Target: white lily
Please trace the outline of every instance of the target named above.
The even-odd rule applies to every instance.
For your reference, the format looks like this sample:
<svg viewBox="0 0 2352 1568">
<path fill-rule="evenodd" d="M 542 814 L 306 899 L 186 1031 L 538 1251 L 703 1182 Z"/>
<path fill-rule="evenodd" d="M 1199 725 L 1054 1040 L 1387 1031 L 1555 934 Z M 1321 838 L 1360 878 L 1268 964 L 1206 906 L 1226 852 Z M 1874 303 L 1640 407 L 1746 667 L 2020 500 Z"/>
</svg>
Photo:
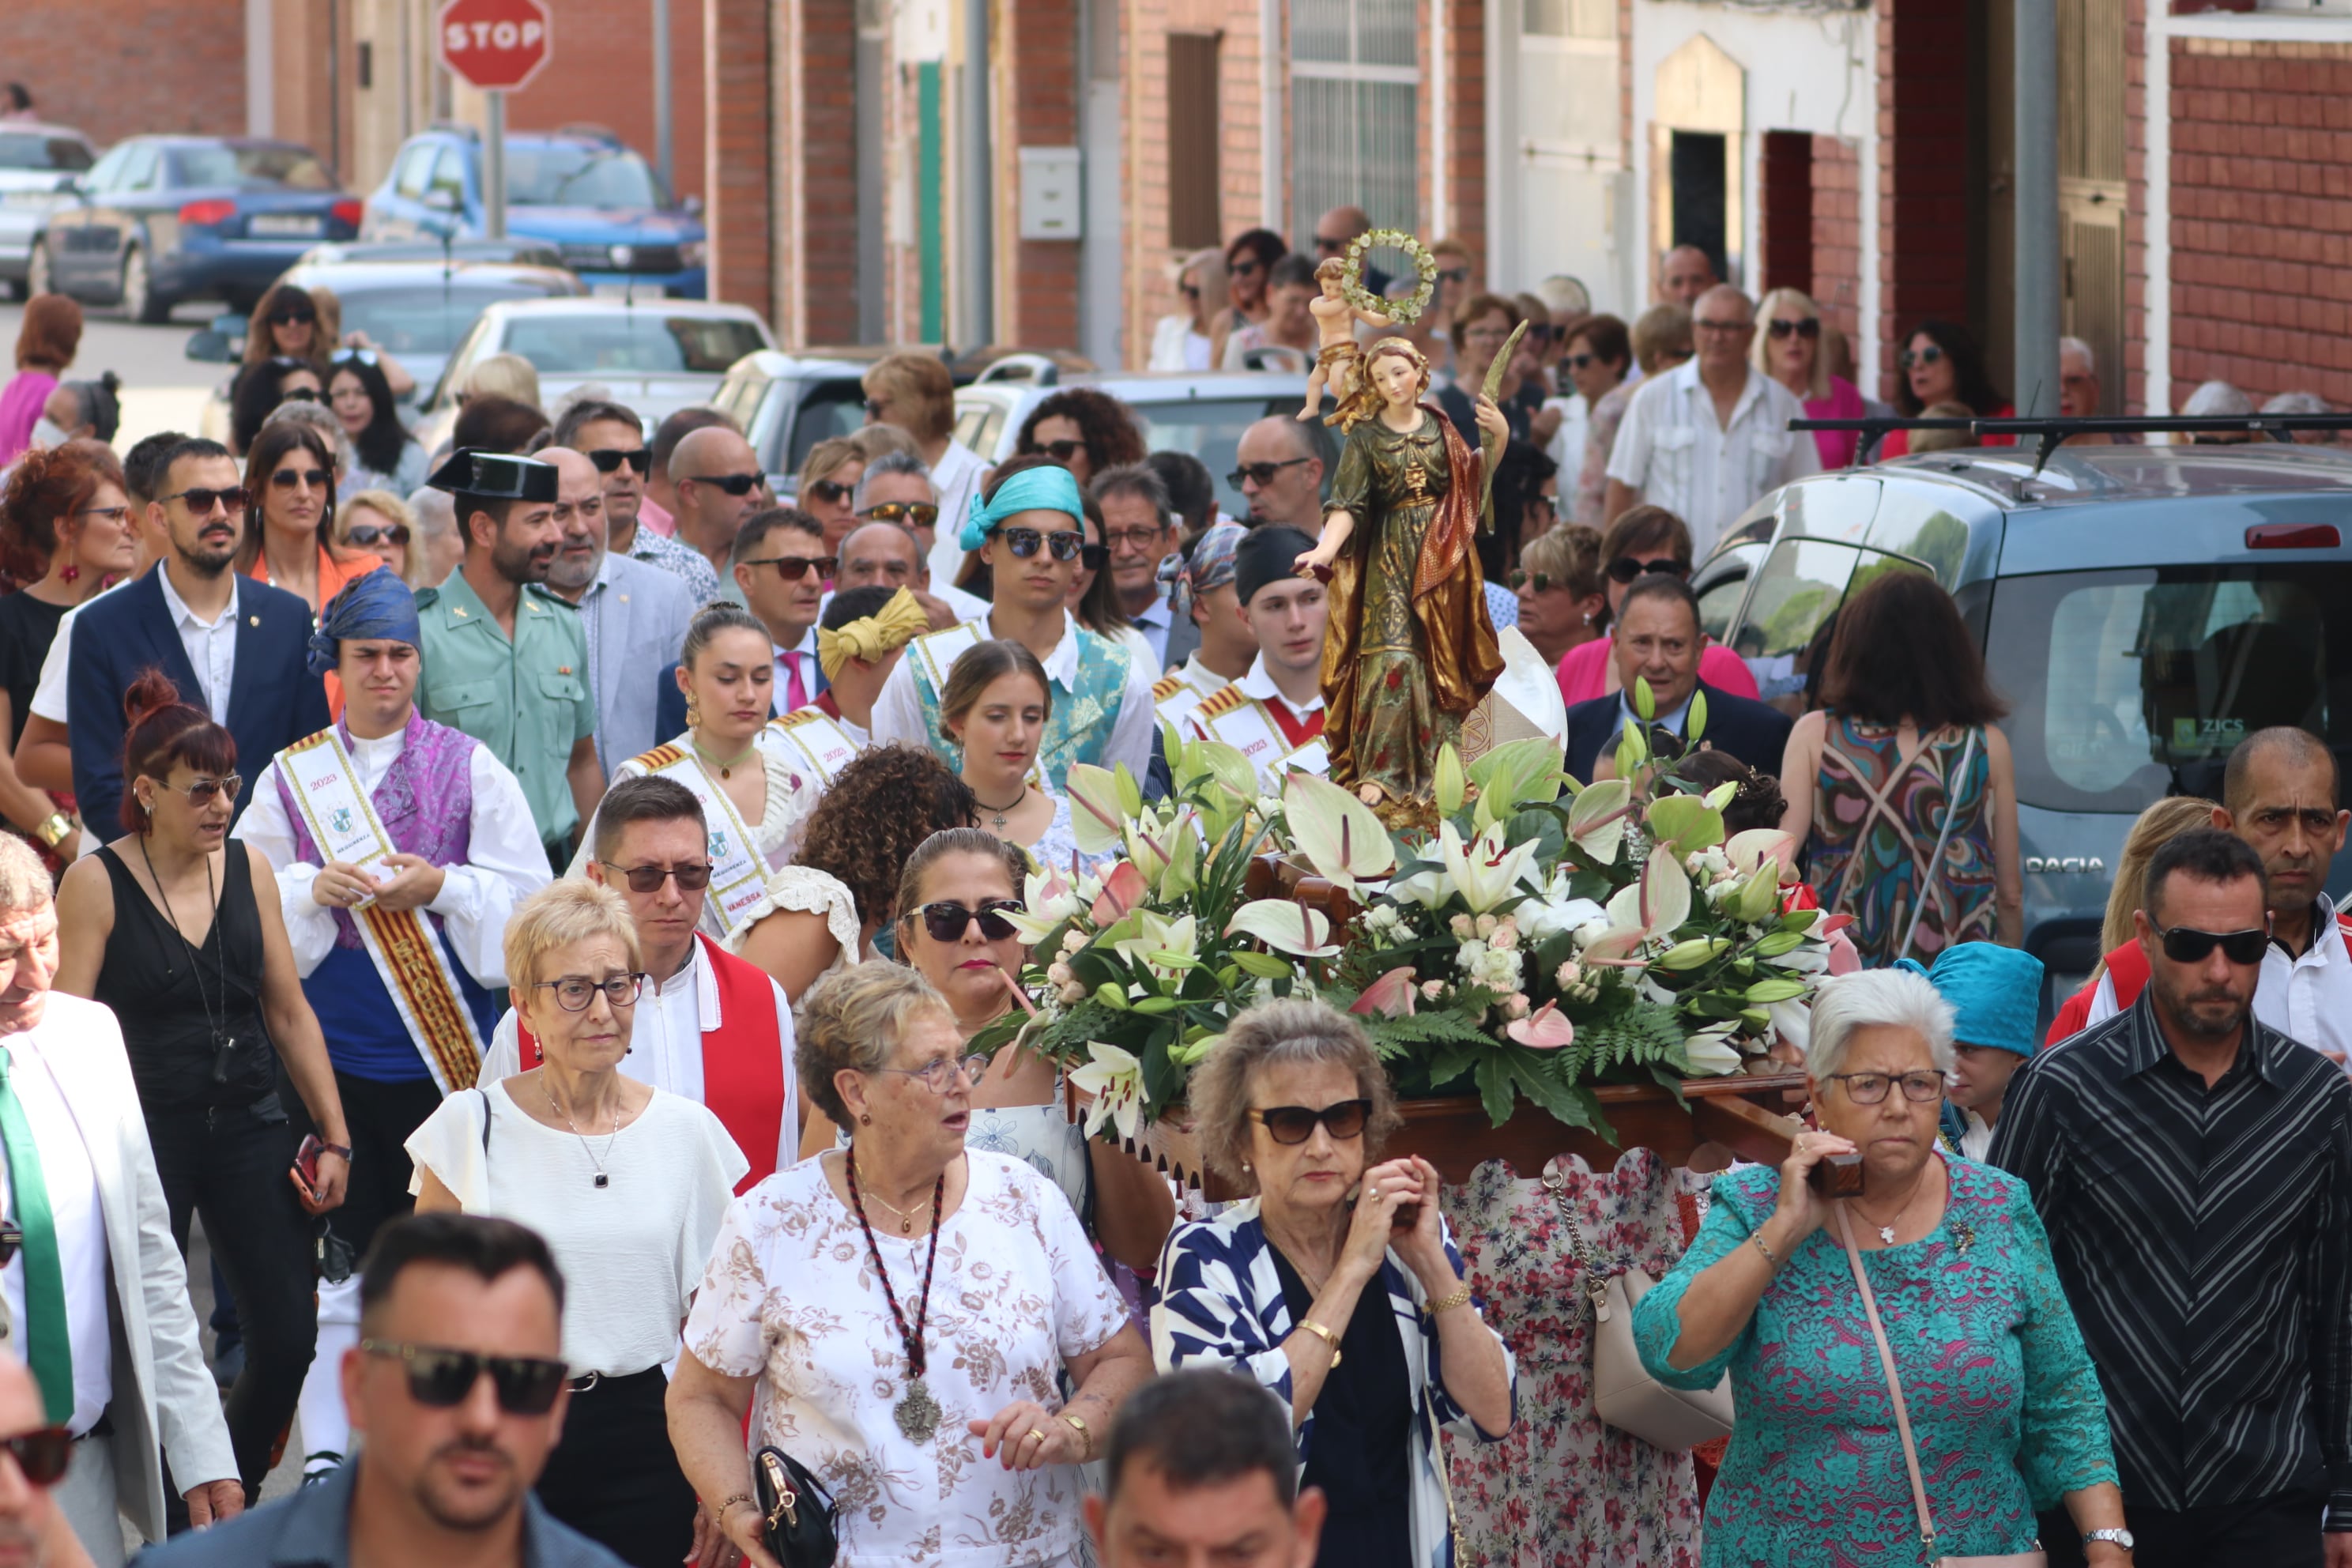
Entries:
<svg viewBox="0 0 2352 1568">
<path fill-rule="evenodd" d="M 1023 910 L 1002 911 L 1008 922 L 1013 926 L 1024 944 L 1033 946 L 1044 940 L 1053 929 L 1085 908 L 1064 869 L 1048 866 L 1044 872 L 1030 872 L 1024 879 Z"/>
<path fill-rule="evenodd" d="M 1478 834 L 1465 845 L 1456 828 L 1448 821 L 1440 823 L 1441 854 L 1449 876 L 1473 914 L 1482 914 L 1517 896 L 1517 885 L 1537 854 L 1540 844 L 1533 840 L 1510 847 L 1504 844 L 1504 828 L 1499 823 Z"/>
<path fill-rule="evenodd" d="M 1685 1040 L 1684 1054 L 1694 1073 L 1699 1076 L 1722 1076 L 1739 1070 L 1744 1061 L 1741 1053 L 1728 1043 L 1728 1036 L 1738 1027 L 1735 1020 L 1705 1027 Z"/>
<path fill-rule="evenodd" d="M 1132 1140 L 1138 1129 L 1144 1097 L 1139 1059 L 1121 1047 L 1096 1040 L 1088 1043 L 1089 1062 L 1068 1072 L 1068 1079 L 1074 1087 L 1093 1096 L 1087 1110 L 1085 1131 L 1089 1138 L 1097 1135 L 1107 1122 L 1115 1122 L 1122 1140 Z"/>
<path fill-rule="evenodd" d="M 1241 934 L 1256 938 L 1277 951 L 1298 957 L 1321 958 L 1335 956 L 1340 950 L 1329 942 L 1331 923 L 1324 914 L 1289 900 L 1267 899 L 1246 903 L 1235 911 L 1224 931 L 1227 936 Z"/>
<path fill-rule="evenodd" d="M 1145 908 L 1135 912 L 1139 926 L 1136 934 L 1110 942 L 1112 949 L 1163 979 L 1180 973 L 1183 966 L 1163 962 L 1169 954 L 1188 958 L 1197 956 L 1196 919 L 1189 914 L 1172 921 L 1153 910 Z"/>
<path fill-rule="evenodd" d="M 1805 998 L 1772 1004 L 1768 1008 L 1771 1029 L 1780 1042 L 1792 1047 L 1801 1057 L 1810 1047 L 1811 1000 Z"/>
</svg>

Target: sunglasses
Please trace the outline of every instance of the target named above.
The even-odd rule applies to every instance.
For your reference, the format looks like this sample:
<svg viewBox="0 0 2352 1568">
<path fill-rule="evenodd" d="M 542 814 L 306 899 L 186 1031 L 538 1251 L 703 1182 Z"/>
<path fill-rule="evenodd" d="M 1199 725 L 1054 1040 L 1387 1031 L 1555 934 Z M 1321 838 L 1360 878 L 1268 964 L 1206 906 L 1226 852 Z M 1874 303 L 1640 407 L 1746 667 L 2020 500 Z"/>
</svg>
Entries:
<svg viewBox="0 0 2352 1568">
<path fill-rule="evenodd" d="M 1186 283 L 1178 285 L 1178 292 L 1186 299 L 1197 302 L 1201 297 L 1201 289 L 1197 285 Z"/>
<path fill-rule="evenodd" d="M 688 862 L 667 867 L 652 865 L 623 866 L 609 862 L 603 862 L 608 870 L 621 873 L 632 891 L 649 894 L 661 888 L 666 880 L 674 877 L 681 891 L 695 891 L 709 887 L 713 867 L 709 862 Z"/>
<path fill-rule="evenodd" d="M 293 402 L 314 403 L 322 401 L 320 394 L 314 389 L 299 387 L 282 391 L 280 395 L 280 404 Z"/>
<path fill-rule="evenodd" d="M 1906 371 L 1918 365 L 1932 365 L 1943 360 L 1945 356 L 1944 349 L 1931 342 L 1927 348 L 1915 351 L 1907 349 L 1902 352 L 1899 357 L 1899 365 Z"/>
<path fill-rule="evenodd" d="M 1895 1075 L 1868 1072 L 1830 1075 L 1831 1079 L 1841 1083 L 1848 1098 L 1857 1105 L 1875 1105 L 1885 1101 L 1892 1086 L 1899 1080 L 1906 1099 L 1915 1103 L 1930 1103 L 1943 1097 L 1947 1087 L 1945 1075 L 1938 1071 L 1919 1070 Z"/>
<path fill-rule="evenodd" d="M 420 1405 L 445 1409 L 460 1404 L 471 1392 L 480 1375 L 487 1372 L 492 1380 L 499 1405 L 507 1414 L 537 1416 L 549 1412 L 565 1382 L 567 1368 L 562 1361 L 537 1357 L 484 1355 L 474 1352 L 363 1339 L 360 1348 L 369 1354 L 404 1363 L 411 1397 Z"/>
<path fill-rule="evenodd" d="M 689 482 L 709 485 L 721 489 L 730 497 L 741 498 L 764 482 L 765 475 L 755 472 L 748 474 L 695 476 Z"/>
<path fill-rule="evenodd" d="M 900 522 L 911 527 L 928 528 L 936 525 L 940 508 L 934 503 L 892 501 L 877 503 L 857 514 L 863 521 Z"/>
<path fill-rule="evenodd" d="M 1351 238 L 1342 237 L 1337 238 L 1317 235 L 1313 242 L 1318 252 L 1326 255 L 1338 255 L 1343 253 L 1352 242 Z"/>
<path fill-rule="evenodd" d="M 545 988 L 554 991 L 559 1006 L 567 1012 L 577 1013 L 585 1012 L 600 991 L 614 1009 L 631 1006 L 639 999 L 646 975 L 639 973 L 609 977 L 602 981 L 594 981 L 583 976 L 568 976 L 553 981 L 536 983 L 532 989 Z"/>
<path fill-rule="evenodd" d="M 363 349 L 345 348 L 331 355 L 331 363 L 336 365 L 359 364 L 373 367 L 379 363 L 379 355 L 375 351 Z"/>
<path fill-rule="evenodd" d="M 1248 1110 L 1248 1120 L 1265 1126 L 1276 1144 L 1296 1145 L 1308 1142 L 1318 1123 L 1327 1129 L 1335 1141 L 1348 1141 L 1360 1137 L 1368 1122 L 1372 1102 L 1366 1098 L 1339 1101 L 1318 1110 L 1299 1106 L 1286 1106 Z"/>
<path fill-rule="evenodd" d="M 1263 270 L 1263 264 L 1254 258 L 1249 260 L 1230 262 L 1228 268 L 1230 274 L 1236 278 L 1245 278 L 1252 277 Z"/>
<path fill-rule="evenodd" d="M 206 806 L 216 797 L 224 795 L 232 799 L 241 791 L 244 782 L 242 774 L 231 773 L 220 779 L 200 778 L 187 786 L 177 786 L 158 781 L 162 787 L 184 795 L 194 807 Z"/>
<path fill-rule="evenodd" d="M 1554 578 L 1543 572 L 1529 572 L 1523 569 L 1515 569 L 1507 574 L 1507 584 L 1515 590 L 1527 586 L 1532 586 L 1534 593 L 1542 594 L 1556 585 L 1565 587 L 1565 582 Z"/>
<path fill-rule="evenodd" d="M 1092 448 L 1090 443 L 1081 440 L 1064 439 L 1042 444 L 1035 449 L 1045 455 L 1050 456 L 1055 463 L 1066 465 L 1078 453 L 1084 452 L 1092 459 Z"/>
<path fill-rule="evenodd" d="M 800 581 L 813 567 L 821 578 L 831 578 L 836 574 L 837 556 L 814 557 L 785 556 L 748 561 L 740 564 L 751 566 L 770 565 L 774 567 L 780 579 L 788 582 Z"/>
<path fill-rule="evenodd" d="M 1564 362 L 1571 370 L 1580 371 L 1590 369 L 1597 361 L 1597 356 L 1590 353 L 1580 353 L 1564 356 Z"/>
<path fill-rule="evenodd" d="M 1075 531 L 1057 531 L 1047 535 L 1034 528 L 1013 527 L 995 530 L 995 536 L 1001 538 L 1016 559 L 1025 560 L 1034 557 L 1042 544 L 1049 550 L 1052 559 L 1066 563 L 1079 559 L 1087 548 L 1082 533 Z"/>
<path fill-rule="evenodd" d="M 66 1478 L 75 1442 L 67 1427 L 58 1425 L 0 1439 L 0 1446 L 16 1462 L 26 1481 L 46 1489 Z"/>
<path fill-rule="evenodd" d="M 1465 267 L 1440 270 L 1436 275 L 1438 281 L 1459 284 L 1467 282 L 1471 276 L 1471 269 Z"/>
<path fill-rule="evenodd" d="M 1307 457 L 1276 462 L 1262 462 L 1243 465 L 1229 472 L 1226 477 L 1228 482 L 1238 489 L 1245 481 L 1254 482 L 1262 489 L 1270 485 L 1281 469 L 1315 460 Z"/>
<path fill-rule="evenodd" d="M 649 473 L 651 464 L 650 448 L 641 447 L 634 449 L 599 449 L 586 454 L 600 473 L 608 474 L 617 471 L 625 463 L 640 475 Z"/>
<path fill-rule="evenodd" d="M 317 319 L 314 310 L 294 307 L 280 309 L 270 315 L 268 320 L 274 325 L 313 324 Z"/>
<path fill-rule="evenodd" d="M 330 477 L 325 470 L 315 468 L 298 469 L 289 468 L 277 470 L 270 475 L 270 483 L 273 488 L 283 490 L 292 490 L 299 482 L 315 489 L 326 488 Z"/>
<path fill-rule="evenodd" d="M 1015 929 L 1004 916 L 1004 911 L 1023 912 L 1026 907 L 1018 899 L 984 900 L 976 910 L 953 901 L 939 901 L 920 906 L 918 911 L 927 932 L 940 942 L 958 942 L 972 921 L 978 921 L 982 939 L 991 942 L 1003 941 L 1016 935 Z"/>
<path fill-rule="evenodd" d="M 197 517 L 208 516 L 217 505 L 231 518 L 240 516 L 246 510 L 249 500 L 242 486 L 224 489 L 193 488 L 160 498 L 163 500 L 183 500 L 191 513 Z"/>
<path fill-rule="evenodd" d="M 111 507 L 89 507 L 79 509 L 72 515 L 80 516 L 103 516 L 119 524 L 127 519 L 131 509 L 127 506 Z"/>
<path fill-rule="evenodd" d="M 854 484 L 845 484 L 828 479 L 812 480 L 807 488 L 812 495 L 828 504 L 839 504 L 851 499 L 856 488 Z"/>
<path fill-rule="evenodd" d="M 1631 556 L 1620 556 L 1609 563 L 1607 574 L 1612 580 L 1622 584 L 1630 584 L 1642 575 L 1656 574 L 1686 578 L 1691 569 L 1689 563 L 1676 558 L 1660 558 L 1643 560 Z"/>
<path fill-rule="evenodd" d="M 2221 934 L 2191 928 L 2157 929 L 2165 956 L 2172 962 L 2183 963 L 2202 963 L 2218 946 L 2231 963 L 2245 966 L 2260 963 L 2270 938 L 2267 930 L 2253 928 Z"/>
<path fill-rule="evenodd" d="M 352 526 L 345 535 L 346 542 L 363 546 L 385 543 L 405 548 L 412 537 L 410 529 L 403 523 L 385 526 L 362 524 Z"/>
<path fill-rule="evenodd" d="M 1794 335 L 1808 340 L 1818 339 L 1821 330 L 1821 321 L 1816 318 L 1808 317 L 1801 320 L 1773 319 L 1769 324 L 1769 332 L 1771 339 L 1783 340 Z"/>
<path fill-rule="evenodd" d="M 881 421 L 885 416 L 888 403 L 887 399 L 869 397 L 863 401 L 862 408 L 869 418 Z"/>
</svg>

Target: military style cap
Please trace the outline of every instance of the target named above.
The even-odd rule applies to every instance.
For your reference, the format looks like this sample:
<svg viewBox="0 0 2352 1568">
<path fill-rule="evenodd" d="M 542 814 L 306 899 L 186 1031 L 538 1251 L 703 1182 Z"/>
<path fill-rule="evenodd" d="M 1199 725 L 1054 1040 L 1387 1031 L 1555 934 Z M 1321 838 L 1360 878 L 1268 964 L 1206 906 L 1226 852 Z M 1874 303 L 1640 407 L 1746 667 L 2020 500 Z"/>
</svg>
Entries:
<svg viewBox="0 0 2352 1568">
<path fill-rule="evenodd" d="M 535 459 L 513 455 L 468 448 L 457 450 L 426 481 L 428 487 L 453 494 L 489 500 L 510 500 L 552 503 L 558 499 L 559 475 L 555 466 Z"/>
</svg>

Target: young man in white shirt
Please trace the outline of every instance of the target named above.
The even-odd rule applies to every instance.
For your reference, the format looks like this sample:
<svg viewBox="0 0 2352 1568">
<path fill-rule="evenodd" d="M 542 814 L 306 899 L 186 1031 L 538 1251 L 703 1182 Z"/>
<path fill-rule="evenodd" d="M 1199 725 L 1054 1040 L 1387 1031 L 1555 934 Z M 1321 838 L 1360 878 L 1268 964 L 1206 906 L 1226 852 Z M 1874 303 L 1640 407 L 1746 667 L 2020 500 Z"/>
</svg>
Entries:
<svg viewBox="0 0 2352 1568">
<path fill-rule="evenodd" d="M 1321 773 L 1328 768 L 1328 755 L 1320 742 L 1325 716 L 1321 675 L 1328 611 L 1328 592 L 1320 582 L 1296 574 L 1294 562 L 1315 548 L 1315 540 L 1295 528 L 1265 526 L 1242 542 L 1235 559 L 1236 612 L 1251 627 L 1261 651 L 1244 677 L 1202 701 L 1192 715 L 1192 724 L 1202 736 L 1236 746 L 1258 767 L 1262 784 L 1269 794 L 1278 792 L 1285 773 L 1297 768 Z"/>
</svg>

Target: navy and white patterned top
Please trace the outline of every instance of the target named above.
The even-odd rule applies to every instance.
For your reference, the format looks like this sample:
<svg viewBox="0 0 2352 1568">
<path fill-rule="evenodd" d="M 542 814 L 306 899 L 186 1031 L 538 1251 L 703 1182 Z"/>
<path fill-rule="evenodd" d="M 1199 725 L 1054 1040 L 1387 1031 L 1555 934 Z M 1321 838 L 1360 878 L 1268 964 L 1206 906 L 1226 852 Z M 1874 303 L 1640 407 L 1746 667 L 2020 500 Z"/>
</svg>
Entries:
<svg viewBox="0 0 2352 1568">
<path fill-rule="evenodd" d="M 1195 1363 L 1217 1363 L 1255 1379 L 1289 1406 L 1292 1392 L 1290 1363 L 1280 1346 L 1295 1328 L 1260 1215 L 1258 1198 L 1236 1203 L 1214 1217 L 1178 1226 L 1168 1237 L 1159 1271 L 1160 1297 L 1150 1314 L 1154 1362 L 1162 1372 Z M 1430 1568 L 1451 1568 L 1453 1553 L 1444 1474 L 1431 1415 L 1457 1437 L 1492 1443 L 1503 1436 L 1480 1430 L 1444 1389 L 1436 1322 L 1421 1310 L 1426 1298 L 1418 1280 L 1391 1250 L 1382 1262 L 1380 1278 L 1399 1326 L 1415 1410 L 1410 1444 L 1412 1561 Z M 1318 1419 L 1312 1409 L 1296 1426 L 1297 1453 L 1303 1471 Z M 1447 1257 L 1457 1273 L 1464 1268 L 1449 1230 L 1441 1230 Z M 1512 1367 L 1511 1352 L 1504 1345 L 1507 1367 Z M 1516 1371 L 1511 1371 L 1516 1413 Z"/>
</svg>

